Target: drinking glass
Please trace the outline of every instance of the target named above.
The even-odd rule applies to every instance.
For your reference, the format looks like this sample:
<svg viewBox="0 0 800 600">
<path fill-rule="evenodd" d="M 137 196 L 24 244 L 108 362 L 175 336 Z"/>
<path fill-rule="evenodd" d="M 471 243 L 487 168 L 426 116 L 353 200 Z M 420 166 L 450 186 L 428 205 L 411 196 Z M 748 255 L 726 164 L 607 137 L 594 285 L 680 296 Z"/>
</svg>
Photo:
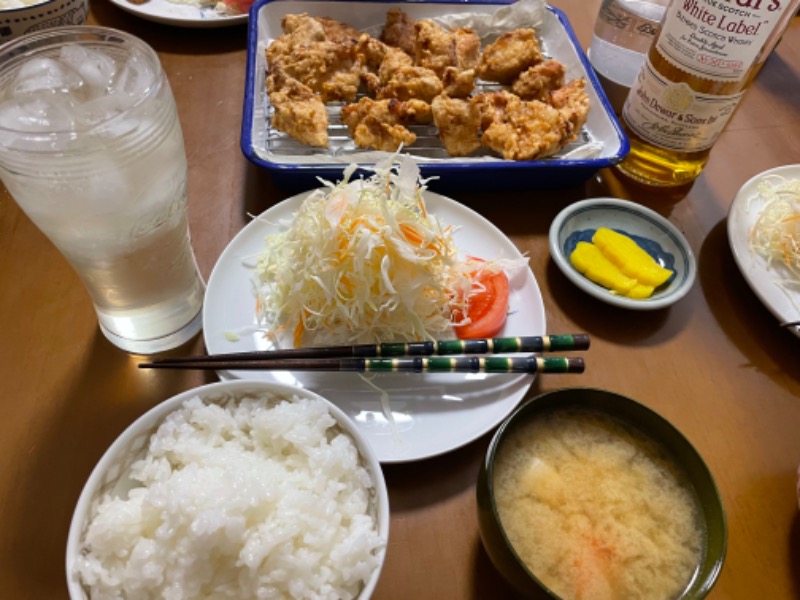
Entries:
<svg viewBox="0 0 800 600">
<path fill-rule="evenodd" d="M 92 298 L 102 332 L 114 345 L 129 352 L 149 354 L 173 348 L 191 339 L 201 328 L 204 285 L 197 267 L 190 240 L 187 215 L 187 163 L 179 119 L 171 89 L 155 52 L 140 39 L 121 31 L 95 26 L 72 26 L 33 33 L 0 46 L 0 178 L 19 206 L 74 267 Z"/>
</svg>

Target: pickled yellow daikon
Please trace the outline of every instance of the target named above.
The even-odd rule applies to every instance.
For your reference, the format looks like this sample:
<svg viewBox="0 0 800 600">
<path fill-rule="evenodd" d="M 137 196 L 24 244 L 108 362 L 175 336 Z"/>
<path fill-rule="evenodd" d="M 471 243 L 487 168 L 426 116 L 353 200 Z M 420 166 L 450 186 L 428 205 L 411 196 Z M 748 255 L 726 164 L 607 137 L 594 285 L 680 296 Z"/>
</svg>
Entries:
<svg viewBox="0 0 800 600">
<path fill-rule="evenodd" d="M 597 229 L 592 239 L 593 244 L 599 248 L 605 256 L 627 276 L 635 279 L 640 283 L 655 288 L 667 281 L 673 272 L 662 267 L 643 249 L 630 237 L 610 229 L 602 227 Z"/>
<path fill-rule="evenodd" d="M 590 280 L 618 294 L 633 298 L 648 298 L 653 292 L 655 287 L 641 284 L 637 280 L 626 275 L 614 263 L 609 260 L 597 246 L 591 243 L 580 241 L 570 256 L 571 262 L 575 268 Z"/>
</svg>

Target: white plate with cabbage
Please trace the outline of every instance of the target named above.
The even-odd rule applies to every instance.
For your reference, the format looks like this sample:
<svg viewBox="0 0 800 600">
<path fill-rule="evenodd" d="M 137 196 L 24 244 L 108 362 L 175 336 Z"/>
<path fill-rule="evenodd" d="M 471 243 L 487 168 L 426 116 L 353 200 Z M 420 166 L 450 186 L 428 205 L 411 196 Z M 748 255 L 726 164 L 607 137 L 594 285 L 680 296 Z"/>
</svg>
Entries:
<svg viewBox="0 0 800 600">
<path fill-rule="evenodd" d="M 781 323 L 800 321 L 800 165 L 787 165 L 765 171 L 752 178 L 741 187 L 730 208 L 728 220 L 728 235 L 733 254 L 740 269 L 751 288 L 770 311 Z M 789 329 L 800 337 L 800 326 Z"/>
<path fill-rule="evenodd" d="M 524 396 L 533 381 L 533 376 L 521 374 L 428 374 L 405 373 L 376 374 L 255 371 L 225 371 L 218 374 L 223 378 L 256 379 L 288 383 L 312 390 L 335 403 L 351 417 L 369 440 L 382 463 L 408 462 L 436 456 L 460 447 L 481 436 L 504 419 Z M 311 192 L 290 198 L 272 207 L 253 220 L 235 237 L 221 255 L 209 279 L 204 309 L 204 334 L 207 350 L 212 354 L 272 349 L 276 346 L 264 330 L 263 303 L 256 274 L 259 255 L 265 251 L 265 238 L 286 230 Z M 513 270 L 509 278 L 509 308 L 504 328 L 497 336 L 545 335 L 546 331 L 544 305 L 538 285 L 525 259 L 511 241 L 488 220 L 454 200 L 425 191 L 425 209 L 450 232 L 458 254 L 524 266 Z M 294 338 L 287 332 L 279 346 L 292 347 Z"/>
<path fill-rule="evenodd" d="M 220 0 L 216 2 L 212 0 L 110 0 L 112 4 L 123 10 L 146 20 L 163 24 L 188 28 L 214 28 L 227 27 L 247 23 L 249 3 L 244 0 Z"/>
</svg>

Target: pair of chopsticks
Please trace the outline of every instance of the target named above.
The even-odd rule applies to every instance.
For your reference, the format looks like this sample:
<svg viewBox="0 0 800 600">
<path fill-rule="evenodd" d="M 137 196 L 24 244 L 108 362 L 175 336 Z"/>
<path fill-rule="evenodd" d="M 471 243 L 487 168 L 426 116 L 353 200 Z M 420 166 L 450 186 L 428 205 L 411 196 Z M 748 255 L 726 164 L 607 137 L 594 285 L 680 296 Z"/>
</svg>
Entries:
<svg viewBox="0 0 800 600">
<path fill-rule="evenodd" d="M 556 335 L 460 340 L 452 340 L 317 347 L 169 358 L 159 358 L 139 364 L 139 368 L 168 369 L 325 371 L 344 372 L 495 373 L 582 373 L 585 367 L 584 359 L 576 357 L 550 356 L 501 357 L 480 355 L 587 350 L 591 342 L 587 334 L 561 334 Z"/>
</svg>

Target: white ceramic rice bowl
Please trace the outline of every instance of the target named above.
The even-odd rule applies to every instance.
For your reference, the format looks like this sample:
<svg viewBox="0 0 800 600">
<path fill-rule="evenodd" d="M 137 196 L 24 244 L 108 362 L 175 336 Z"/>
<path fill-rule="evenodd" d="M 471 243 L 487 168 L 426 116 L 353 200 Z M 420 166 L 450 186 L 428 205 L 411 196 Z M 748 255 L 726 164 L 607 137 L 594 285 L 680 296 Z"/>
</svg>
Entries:
<svg viewBox="0 0 800 600">
<path fill-rule="evenodd" d="M 84 24 L 87 19 L 89 8 L 89 0 L 48 0 L 42 3 L 24 7 L 7 9 L 0 9 L 0 45 L 8 41 L 32 32 L 58 27 Z"/>
<path fill-rule="evenodd" d="M 115 493 L 127 492 L 127 486 L 118 484 L 134 462 L 146 453 L 149 439 L 166 417 L 181 407 L 185 401 L 197 396 L 207 401 L 212 399 L 231 396 L 238 397 L 254 393 L 274 393 L 312 399 L 322 399 L 339 426 L 351 436 L 362 458 L 362 464 L 371 477 L 374 487 L 373 499 L 378 533 L 384 541 L 388 542 L 390 516 L 389 509 L 388 492 L 380 465 L 374 452 L 363 435 L 342 410 L 316 393 L 294 386 L 269 382 L 234 380 L 214 383 L 191 389 L 172 397 L 153 408 L 139 418 L 120 434 L 100 459 L 87 480 L 74 511 L 68 535 L 66 557 L 66 569 L 68 590 L 71 600 L 88 600 L 89 597 L 76 572 L 75 564 L 81 550 L 81 541 L 90 519 L 105 492 L 116 488 Z M 378 554 L 378 564 L 357 599 L 365 600 L 371 597 L 377 584 L 384 561 L 386 546 Z"/>
</svg>

